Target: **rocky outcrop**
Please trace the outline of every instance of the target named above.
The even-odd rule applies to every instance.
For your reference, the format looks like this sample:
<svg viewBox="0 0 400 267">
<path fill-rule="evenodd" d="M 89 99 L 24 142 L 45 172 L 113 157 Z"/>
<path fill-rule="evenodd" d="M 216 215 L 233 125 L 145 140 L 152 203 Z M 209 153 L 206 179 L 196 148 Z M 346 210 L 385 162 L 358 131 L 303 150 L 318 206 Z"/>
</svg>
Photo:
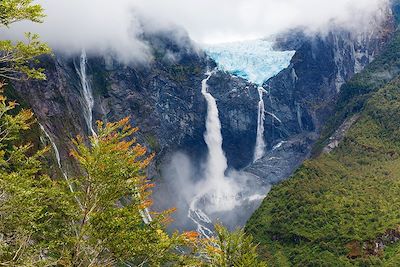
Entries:
<svg viewBox="0 0 400 267">
<path fill-rule="evenodd" d="M 133 125 L 140 127 L 138 139 L 152 151 L 156 152 L 160 161 L 172 151 L 183 150 L 196 157 L 203 157 L 206 147 L 202 137 L 205 126 L 206 104 L 201 93 L 201 82 L 207 69 L 215 69 L 215 64 L 208 59 L 205 54 L 192 45 L 190 40 L 179 38 L 179 44 L 170 33 L 145 37 L 153 50 L 154 60 L 145 65 L 141 64 L 122 65 L 109 56 L 99 57 L 89 53 L 87 72 L 94 99 L 93 118 L 97 120 L 114 121 L 129 116 Z M 89 133 L 83 115 L 84 102 L 82 88 L 78 74 L 79 64 L 79 55 L 73 58 L 69 58 L 57 53 L 54 57 L 41 58 L 48 77 L 46 81 L 34 81 L 15 83 L 14 87 L 18 93 L 32 108 L 41 123 L 58 146 L 63 161 L 69 162 L 70 140 L 78 134 L 85 136 Z M 240 169 L 251 160 L 256 134 L 258 96 L 256 88 L 244 80 L 222 72 L 216 72 L 210 80 L 210 90 L 217 99 L 222 121 L 224 138 L 224 146 L 230 165 Z M 75 166 L 66 163 L 67 172 L 72 173 Z"/>
<path fill-rule="evenodd" d="M 357 114 L 345 120 L 342 124 L 329 139 L 329 143 L 323 148 L 322 152 L 324 153 L 328 153 L 332 152 L 335 148 L 339 146 L 340 142 L 342 142 L 345 136 L 348 131 L 352 126 L 359 118 L 360 116 Z"/>
<path fill-rule="evenodd" d="M 347 244 L 346 247 L 349 251 L 347 257 L 351 259 L 355 259 L 363 257 L 368 258 L 366 257 L 373 256 L 382 256 L 385 248 L 394 244 L 400 241 L 400 226 L 395 229 L 389 229 L 383 234 L 372 240 L 361 242 L 357 241 L 353 241 Z"/>
<path fill-rule="evenodd" d="M 252 165 L 257 126 L 257 110 L 259 98 L 256 86 L 240 78 L 218 71 L 208 80 L 209 90 L 217 101 L 222 126 L 223 146 L 230 167 L 238 169 L 244 168 L 270 182 L 277 182 L 289 176 L 296 167 L 306 158 L 324 123 L 331 113 L 341 85 L 368 64 L 382 48 L 394 30 L 391 15 L 388 20 L 374 32 L 367 35 L 353 35 L 342 30 L 335 30 L 325 36 L 308 36 L 304 34 L 287 35 L 279 40 L 278 47 L 293 48 L 297 50 L 289 67 L 263 84 L 269 93 L 264 99 L 266 104 L 265 138 L 268 150 L 264 158 Z M 206 104 L 201 92 L 201 82 L 207 69 L 213 69 L 216 65 L 200 50 L 196 48 L 185 34 L 180 33 L 179 38 L 171 32 L 146 35 L 142 36 L 153 50 L 154 60 L 148 63 L 123 65 L 107 55 L 98 56 L 88 53 L 88 75 L 94 95 L 94 120 L 114 121 L 129 116 L 133 125 L 140 127 L 138 140 L 157 153 L 159 163 L 173 151 L 182 150 L 197 159 L 204 157 L 206 148 L 203 138 L 205 126 Z M 83 101 L 82 90 L 77 70 L 79 66 L 78 57 L 69 58 L 57 53 L 54 57 L 47 57 L 42 60 L 48 77 L 46 81 L 18 83 L 14 84 L 15 89 L 24 100 L 29 103 L 41 123 L 59 147 L 61 158 L 68 163 L 69 140 L 79 134 L 85 135 L 89 134 L 83 115 Z M 73 173 L 72 165 L 65 164 L 68 173 Z"/>
<path fill-rule="evenodd" d="M 248 171 L 262 176 L 267 180 L 274 183 L 286 178 L 307 158 L 313 143 L 317 140 L 322 129 L 330 115 L 332 115 L 341 86 L 372 61 L 382 50 L 392 37 L 396 29 L 396 22 L 391 12 L 387 11 L 386 20 L 376 25 L 370 32 L 355 34 L 336 28 L 326 35 L 309 36 L 298 31 L 294 31 L 278 38 L 277 48 L 286 49 L 297 49 L 289 67 L 265 83 L 263 88 L 268 88 L 270 101 L 266 101 L 266 110 L 271 114 L 275 114 L 279 120 L 270 117 L 266 119 L 266 135 L 268 151 L 263 159 L 249 167 Z M 278 149 L 273 147 L 282 142 L 283 146 Z M 283 160 L 274 162 L 270 158 Z"/>
</svg>

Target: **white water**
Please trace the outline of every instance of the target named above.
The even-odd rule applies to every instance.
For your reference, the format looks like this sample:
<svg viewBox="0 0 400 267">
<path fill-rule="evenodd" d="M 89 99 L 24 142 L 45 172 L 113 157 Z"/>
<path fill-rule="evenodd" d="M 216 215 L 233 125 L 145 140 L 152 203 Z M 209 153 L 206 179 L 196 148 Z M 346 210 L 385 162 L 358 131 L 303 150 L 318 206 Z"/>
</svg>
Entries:
<svg viewBox="0 0 400 267">
<path fill-rule="evenodd" d="M 80 58 L 80 64 L 79 69 L 76 70 L 80 78 L 84 103 L 83 102 L 84 110 L 84 117 L 88 128 L 91 135 L 96 137 L 97 135 L 93 127 L 93 115 L 94 99 L 91 86 L 87 76 L 87 54 L 83 48 Z M 152 220 L 151 216 L 147 207 L 144 209 L 139 211 L 144 223 L 149 224 Z"/>
<path fill-rule="evenodd" d="M 52 146 L 53 150 L 55 154 L 56 160 L 59 168 L 62 173 L 64 178 L 67 182 L 71 192 L 73 193 L 74 191 L 71 184 L 69 182 L 68 176 L 66 172 L 64 170 L 62 166 L 60 154 L 58 149 L 55 143 L 51 137 L 45 129 L 43 125 L 39 123 L 40 128 L 46 136 L 47 138 L 50 142 Z"/>
<path fill-rule="evenodd" d="M 80 58 L 80 63 L 79 70 L 77 67 L 76 70 L 80 78 L 82 90 L 83 100 L 84 100 L 83 104 L 84 110 L 83 108 L 83 113 L 87 127 L 92 136 L 96 136 L 96 133 L 93 127 L 93 114 L 94 100 L 91 86 L 87 76 L 87 56 L 85 50 L 82 50 L 82 52 Z"/>
<path fill-rule="evenodd" d="M 74 190 L 71 183 L 70 182 L 67 174 L 62 165 L 61 160 L 60 154 L 58 148 L 55 143 L 51 136 L 49 134 L 45 129 L 43 125 L 39 123 L 39 126 L 42 131 L 50 142 L 52 146 L 53 150 L 55 154 L 56 160 L 59 168 L 62 174 L 68 185 L 69 189 L 71 193 L 74 193 Z M 76 200 L 81 209 L 83 209 L 82 205 L 77 197 L 75 197 Z"/>
<path fill-rule="evenodd" d="M 217 104 L 215 99 L 208 91 L 207 83 L 213 72 L 206 73 L 208 77 L 202 81 L 202 93 L 207 102 L 207 108 L 206 131 L 204 134 L 204 139 L 207 145 L 208 151 L 208 155 L 205 173 L 206 181 L 207 185 L 213 190 L 212 195 L 211 205 L 209 205 L 209 209 L 213 212 L 225 211 L 233 209 L 238 204 L 235 197 L 238 192 L 233 183 L 229 181 L 225 174 L 228 166 L 226 157 L 222 147 L 223 140 L 221 132 L 221 126 Z"/>
<path fill-rule="evenodd" d="M 266 112 L 263 97 L 264 93 L 269 93 L 261 86 L 265 81 L 279 73 L 283 69 L 289 66 L 291 59 L 296 51 L 275 51 L 273 48 L 273 42 L 262 40 L 247 41 L 215 45 L 209 46 L 205 49 L 209 56 L 217 62 L 219 68 L 232 74 L 243 78 L 257 85 L 259 97 L 258 107 L 256 143 L 254 150 L 253 160 L 254 162 L 264 157 L 266 145 L 264 137 L 264 124 Z M 280 121 L 273 113 L 266 113 L 279 121 Z"/>
<path fill-rule="evenodd" d="M 217 103 L 213 96 L 208 91 L 208 87 L 207 83 L 213 73 L 207 72 L 206 77 L 202 82 L 201 92 L 207 103 L 207 107 L 206 130 L 204 134 L 204 139 L 208 149 L 208 153 L 204 171 L 203 178 L 191 187 L 195 193 L 194 197 L 191 199 L 187 216 L 195 223 L 198 232 L 205 237 L 209 237 L 213 236 L 212 227 L 213 220 L 219 219 L 226 224 L 232 225 L 233 221 L 229 220 L 234 218 L 236 214 L 246 214 L 247 210 L 243 211 L 243 207 L 248 207 L 255 203 L 259 203 L 268 189 L 264 185 L 258 184 L 257 177 L 243 172 L 239 172 L 232 170 L 226 174 L 228 167 L 227 159 L 223 150 L 223 138 L 221 132 L 221 125 Z"/>
<path fill-rule="evenodd" d="M 265 145 L 264 134 L 265 128 L 264 130 L 265 112 L 265 107 L 263 98 L 263 94 L 267 92 L 266 91 L 263 87 L 258 87 L 259 98 L 258 109 L 257 133 L 256 139 L 256 143 L 254 153 L 253 162 L 255 162 L 260 159 L 264 156 L 266 144 Z"/>
<path fill-rule="evenodd" d="M 202 87 L 201 92 L 207 102 L 207 108 L 206 131 L 204 134 L 204 139 L 207 145 L 208 150 L 208 154 L 205 172 L 205 179 L 200 187 L 200 192 L 194 198 L 190 204 L 188 216 L 197 226 L 198 232 L 208 238 L 213 232 L 202 223 L 210 224 L 211 220 L 203 210 L 199 207 L 199 203 L 206 208 L 208 213 L 222 212 L 231 210 L 238 205 L 237 197 L 238 191 L 234 182 L 229 180 L 225 175 L 228 166 L 226 157 L 222 147 L 223 138 L 221 132 L 221 124 L 219 118 L 219 114 L 216 101 L 212 95 L 208 91 L 208 87 L 207 83 L 213 73 L 207 72 L 207 77 L 202 82 Z M 207 204 L 203 205 L 205 201 Z"/>
<path fill-rule="evenodd" d="M 225 172 L 228 166 L 226 157 L 224 152 L 222 148 L 222 144 L 223 140 L 221 132 L 221 124 L 219 118 L 219 114 L 216 101 L 213 97 L 207 90 L 208 88 L 207 83 L 212 74 L 213 73 L 207 73 L 208 77 L 202 81 L 202 93 L 207 102 L 207 108 L 206 131 L 204 135 L 204 139 L 207 145 L 208 151 L 209 151 L 206 170 L 206 176 L 212 183 L 216 185 L 215 192 L 217 196 L 222 196 L 222 189 L 219 185 L 220 182 L 224 181 L 225 177 Z M 219 201 L 218 197 L 216 200 Z"/>
</svg>

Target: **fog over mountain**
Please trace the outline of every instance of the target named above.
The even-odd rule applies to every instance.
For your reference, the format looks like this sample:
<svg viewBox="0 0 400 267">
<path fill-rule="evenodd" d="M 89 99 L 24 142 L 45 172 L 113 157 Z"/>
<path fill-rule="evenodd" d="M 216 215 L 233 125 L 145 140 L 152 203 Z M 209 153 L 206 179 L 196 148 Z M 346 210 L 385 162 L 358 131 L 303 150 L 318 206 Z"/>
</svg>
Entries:
<svg viewBox="0 0 400 267">
<path fill-rule="evenodd" d="M 177 26 L 185 29 L 193 40 L 199 43 L 209 43 L 224 42 L 260 38 L 293 28 L 300 27 L 312 32 L 323 32 L 332 24 L 354 30 L 361 30 L 371 26 L 371 21 L 377 21 L 386 9 L 389 0 L 339 0 L 335 1 L 325 0 L 225 0 L 214 1 L 178 0 L 161 1 L 157 0 L 117 0 L 113 1 L 99 0 L 37 0 L 43 6 L 47 15 L 44 24 L 35 24 L 24 22 L 19 23 L 8 30 L 0 33 L 6 37 L 19 38 L 23 32 L 28 31 L 36 32 L 55 49 L 70 53 L 76 53 L 83 47 L 90 51 L 101 53 L 113 51 L 122 61 L 139 60 L 148 60 L 151 56 L 146 43 L 139 38 L 143 31 L 160 30 Z"/>
</svg>

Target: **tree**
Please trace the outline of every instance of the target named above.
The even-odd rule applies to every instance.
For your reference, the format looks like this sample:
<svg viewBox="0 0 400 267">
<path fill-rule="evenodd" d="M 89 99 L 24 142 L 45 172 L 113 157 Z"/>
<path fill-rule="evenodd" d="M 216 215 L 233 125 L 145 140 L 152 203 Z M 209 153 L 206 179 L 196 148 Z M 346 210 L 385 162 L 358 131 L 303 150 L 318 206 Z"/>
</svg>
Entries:
<svg viewBox="0 0 400 267">
<path fill-rule="evenodd" d="M 257 252 L 257 246 L 253 244 L 253 238 L 250 236 L 245 234 L 243 229 L 239 229 L 233 232 L 229 232 L 226 228 L 219 224 L 215 224 L 215 228 L 216 236 L 208 240 L 203 241 L 204 243 L 203 248 L 201 251 L 207 266 L 218 267 L 246 267 L 250 266 L 255 267 L 265 267 L 267 266 L 265 262 L 259 260 Z"/>
<path fill-rule="evenodd" d="M 69 200 L 69 195 L 60 182 L 51 180 L 48 176 L 42 173 L 40 158 L 45 153 L 46 149 L 36 152 L 31 152 L 31 144 L 21 144 L 20 136 L 22 132 L 28 130 L 34 121 L 32 112 L 26 110 L 22 110 L 13 115 L 17 106 L 16 102 L 9 101 L 4 97 L 0 95 L 0 266 L 30 265 L 34 266 L 57 261 L 59 255 L 51 255 L 54 250 L 61 250 L 65 246 L 64 237 L 69 235 L 67 222 L 73 217 L 73 204 Z"/>
<path fill-rule="evenodd" d="M 69 187 L 62 179 L 53 180 L 42 173 L 40 158 L 47 150 L 42 150 L 35 153 L 29 152 L 30 144 L 17 146 L 21 131 L 27 130 L 34 121 L 30 111 L 23 110 L 14 115 L 9 114 L 17 105 L 13 102 L 9 102 L 2 96 L 0 103 L 0 233 L 0 265 L 12 266 L 19 265 L 39 266 L 43 265 L 72 266 L 112 266 L 123 264 L 130 266 L 265 266 L 257 257 L 251 237 L 246 237 L 242 230 L 231 233 L 221 226 L 216 226 L 217 236 L 210 240 L 201 240 L 196 233 L 191 232 L 167 234 L 165 228 L 172 210 L 159 213 L 149 213 L 151 190 L 152 185 L 145 175 L 146 168 L 152 159 L 152 155 L 148 156 L 145 148 L 138 144 L 130 136 L 138 130 L 130 126 L 127 118 L 115 123 L 98 123 L 98 134 L 89 138 L 89 142 L 79 136 L 73 141 L 75 148 L 70 154 L 80 163 L 82 175 L 73 180 L 69 180 L 75 192 L 70 192 Z"/>
<path fill-rule="evenodd" d="M 168 235 L 164 230 L 170 211 L 149 214 L 148 208 L 151 204 L 150 195 L 152 185 L 147 178 L 145 171 L 153 156 L 146 155 L 146 149 L 130 137 L 138 130 L 130 126 L 129 119 L 126 118 L 118 122 L 105 124 L 98 122 L 98 135 L 90 137 L 88 146 L 83 137 L 76 138 L 73 142 L 76 148 L 70 153 L 79 163 L 82 168 L 83 175 L 75 178 L 74 186 L 77 194 L 76 207 L 79 213 L 78 222 L 74 225 L 76 236 L 73 240 L 74 244 L 70 251 L 70 265 L 77 266 L 99 265 L 104 266 L 130 262 L 133 266 L 139 265 L 156 266 L 166 263 L 184 264 L 192 260 L 184 254 L 177 253 L 178 247 L 191 245 L 196 238 L 196 234 L 190 233 Z"/>
<path fill-rule="evenodd" d="M 115 123 L 98 123 L 98 135 L 90 137 L 88 143 L 83 137 L 78 137 L 72 142 L 77 148 L 70 152 L 80 165 L 80 176 L 65 182 L 61 179 L 52 179 L 43 171 L 41 159 L 48 149 L 32 152 L 32 145 L 21 140 L 21 133 L 28 130 L 35 121 L 32 112 L 27 110 L 16 111 L 17 104 L 3 96 L 0 83 L 0 266 L 113 266 L 121 264 L 131 266 L 265 266 L 256 259 L 255 247 L 251 243 L 251 238 L 245 237 L 242 231 L 231 233 L 221 226 L 216 226 L 218 238 L 210 240 L 199 240 L 197 233 L 191 232 L 167 234 L 165 230 L 172 210 L 151 214 L 148 210 L 151 204 L 150 198 L 152 185 L 146 177 L 146 168 L 153 157 L 131 137 L 138 129 L 131 127 L 127 118 Z M 25 78 L 45 79 L 44 69 L 34 67 L 38 56 L 50 52 L 48 46 L 40 42 L 37 35 L 26 32 L 27 42 L 0 41 L 0 79 L 17 80 Z M 8 27 L 13 23 L 23 20 L 42 22 L 44 15 L 40 5 L 33 4 L 33 0 L 0 0 L 0 27 Z"/>
<path fill-rule="evenodd" d="M 25 33 L 26 41 L 13 42 L 10 40 L 0 40 L 0 78 L 15 80 L 26 78 L 45 79 L 44 69 L 40 68 L 35 68 L 34 65 L 38 63 L 37 57 L 41 55 L 50 53 L 49 47 L 45 44 L 40 42 L 38 34 Z M 43 8 L 37 4 L 32 4 L 33 0 L 0 0 L 0 28 L 9 28 L 11 24 L 24 20 L 28 20 L 33 22 L 40 23 L 44 17 Z"/>
</svg>

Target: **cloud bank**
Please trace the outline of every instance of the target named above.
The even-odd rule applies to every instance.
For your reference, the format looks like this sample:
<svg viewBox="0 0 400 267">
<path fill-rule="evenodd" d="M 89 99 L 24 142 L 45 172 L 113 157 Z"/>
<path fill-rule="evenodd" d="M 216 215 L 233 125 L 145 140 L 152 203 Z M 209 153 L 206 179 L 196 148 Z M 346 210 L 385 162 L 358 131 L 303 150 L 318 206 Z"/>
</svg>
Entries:
<svg viewBox="0 0 400 267">
<path fill-rule="evenodd" d="M 88 50 L 100 53 L 111 52 L 115 53 L 122 59 L 146 60 L 151 56 L 147 44 L 140 39 L 144 26 L 149 30 L 161 30 L 177 26 L 186 29 L 192 39 L 199 43 L 209 43 L 224 42 L 265 37 L 293 28 L 301 27 L 313 32 L 325 31 L 330 24 L 334 23 L 350 30 L 364 30 L 366 26 L 370 25 L 370 21 L 378 18 L 387 7 L 389 0 L 234 0 L 116 0 L 112 1 L 104 0 L 37 0 L 45 9 L 47 16 L 44 24 L 34 24 L 26 22 L 19 23 L 8 30 L 0 32 L 4 37 L 19 38 L 24 31 L 30 31 L 39 33 L 44 41 L 48 42 L 54 49 L 72 53 L 76 53 L 84 47 Z"/>
<path fill-rule="evenodd" d="M 192 0 L 170 0 L 166 1 L 154 0 L 146 0 L 136 4 L 142 12 L 146 12 L 146 16 L 155 19 L 172 22 L 185 27 L 195 41 L 211 43 L 260 38 L 293 28 L 301 27 L 311 31 L 325 31 L 330 24 L 334 23 L 348 29 L 353 30 L 364 28 L 373 19 L 381 15 L 381 10 L 385 10 L 389 1 L 385 0 L 267 0 L 204 0 L 200 1 Z"/>
</svg>

